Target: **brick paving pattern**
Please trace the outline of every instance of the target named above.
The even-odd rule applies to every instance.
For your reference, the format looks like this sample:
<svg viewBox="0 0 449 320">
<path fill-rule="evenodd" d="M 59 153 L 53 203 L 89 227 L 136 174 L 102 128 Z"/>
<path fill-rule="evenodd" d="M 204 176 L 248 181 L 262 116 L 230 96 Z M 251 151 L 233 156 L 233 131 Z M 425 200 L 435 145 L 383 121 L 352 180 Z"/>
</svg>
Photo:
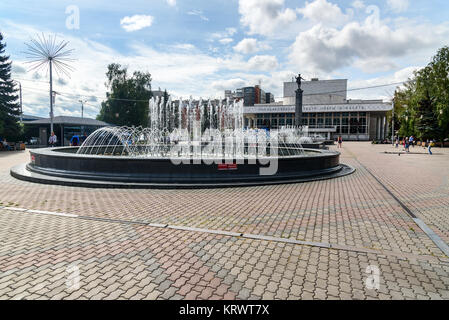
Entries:
<svg viewBox="0 0 449 320">
<path fill-rule="evenodd" d="M 9 167 L 28 160 L 29 153 L 0 153 L 0 206 L 68 213 L 91 217 L 123 220 L 121 223 L 44 215 L 5 209 L 0 210 L 0 299 L 449 299 L 449 259 L 417 225 L 393 197 L 367 172 L 366 167 L 438 235 L 448 244 L 449 236 L 449 150 L 435 149 L 436 156 L 383 154 L 395 148 L 354 142 L 344 144 L 341 161 L 356 168 L 356 174 L 338 179 L 300 184 L 244 188 L 197 190 L 152 190 L 90 189 L 34 184 L 17 180 L 9 176 Z M 332 248 L 302 245 L 132 224 L 124 220 L 226 231 L 330 244 Z M 367 267 L 371 265 L 380 268 L 380 290 L 371 290 L 366 287 Z M 79 274 L 79 288 L 70 288 L 70 278 L 74 267 Z"/>
</svg>

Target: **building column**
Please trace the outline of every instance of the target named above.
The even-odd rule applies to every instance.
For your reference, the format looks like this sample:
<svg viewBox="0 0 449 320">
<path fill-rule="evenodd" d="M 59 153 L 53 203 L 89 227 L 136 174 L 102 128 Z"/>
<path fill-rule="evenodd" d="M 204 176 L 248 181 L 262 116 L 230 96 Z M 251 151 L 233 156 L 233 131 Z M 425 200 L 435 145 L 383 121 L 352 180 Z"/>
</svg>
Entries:
<svg viewBox="0 0 449 320">
<path fill-rule="evenodd" d="M 385 117 L 385 126 L 386 128 L 385 133 L 385 137 L 386 139 L 388 135 L 389 137 L 389 130 L 390 128 L 389 123 L 386 119 Z"/>
</svg>

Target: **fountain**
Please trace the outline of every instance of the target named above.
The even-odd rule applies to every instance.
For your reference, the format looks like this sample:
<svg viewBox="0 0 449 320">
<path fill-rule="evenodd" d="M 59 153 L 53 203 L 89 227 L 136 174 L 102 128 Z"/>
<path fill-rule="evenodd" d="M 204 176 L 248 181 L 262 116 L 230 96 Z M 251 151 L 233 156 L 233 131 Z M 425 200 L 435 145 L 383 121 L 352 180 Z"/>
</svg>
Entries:
<svg viewBox="0 0 449 320">
<path fill-rule="evenodd" d="M 244 127 L 244 110 L 243 101 L 207 102 L 180 99 L 177 103 L 157 98 L 149 101 L 149 120 L 148 127 L 107 127 L 99 129 L 89 136 L 80 147 L 66 147 L 31 151 L 31 163 L 12 168 L 11 173 L 16 178 L 34 182 L 95 187 L 138 187 L 179 188 L 243 186 L 301 182 L 339 177 L 352 173 L 354 169 L 339 163 L 339 153 L 318 149 L 303 148 L 313 144 L 306 127 L 283 127 L 277 130 L 268 131 Z"/>
</svg>

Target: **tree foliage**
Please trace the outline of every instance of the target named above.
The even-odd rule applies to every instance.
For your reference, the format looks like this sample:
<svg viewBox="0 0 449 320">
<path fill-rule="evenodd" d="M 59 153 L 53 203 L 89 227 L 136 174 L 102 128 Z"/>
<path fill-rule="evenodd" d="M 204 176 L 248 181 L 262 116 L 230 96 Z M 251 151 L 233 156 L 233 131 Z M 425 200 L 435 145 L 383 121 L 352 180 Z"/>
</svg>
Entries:
<svg viewBox="0 0 449 320">
<path fill-rule="evenodd" d="M 9 141 L 17 141 L 21 135 L 21 126 L 19 125 L 20 107 L 18 100 L 18 90 L 14 82 L 11 78 L 11 67 L 12 63 L 9 58 L 5 53 L 6 44 L 3 43 L 3 36 L 0 32 L 0 137 L 5 138 Z"/>
<path fill-rule="evenodd" d="M 108 89 L 106 101 L 102 102 L 101 110 L 96 119 L 112 124 L 120 126 L 141 126 L 146 127 L 148 123 L 149 100 L 152 96 L 151 85 L 151 74 L 137 71 L 130 76 L 126 67 L 113 63 L 108 66 L 106 85 Z"/>
<path fill-rule="evenodd" d="M 413 78 L 401 89 L 395 92 L 395 111 L 397 115 L 396 124 L 400 126 L 399 135 L 404 136 L 414 135 L 423 140 L 432 139 L 442 140 L 449 136 L 449 47 L 445 47 L 440 49 L 429 64 L 424 68 L 415 72 Z"/>
</svg>

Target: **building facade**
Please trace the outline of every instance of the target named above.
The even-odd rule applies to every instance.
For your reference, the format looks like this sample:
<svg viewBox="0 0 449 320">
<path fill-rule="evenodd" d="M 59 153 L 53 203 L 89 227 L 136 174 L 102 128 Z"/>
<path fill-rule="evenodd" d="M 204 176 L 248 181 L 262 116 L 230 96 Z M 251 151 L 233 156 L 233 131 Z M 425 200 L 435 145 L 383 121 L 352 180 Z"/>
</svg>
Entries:
<svg viewBox="0 0 449 320">
<path fill-rule="evenodd" d="M 234 93 L 232 90 L 225 90 L 225 99 L 244 99 L 244 106 L 253 106 L 256 104 L 260 104 L 273 103 L 275 102 L 273 94 L 265 92 L 259 85 L 252 87 L 246 87 L 237 89 Z"/>
<path fill-rule="evenodd" d="M 347 79 L 321 81 L 315 78 L 311 81 L 304 81 L 301 86 L 304 91 L 302 125 L 309 127 L 309 133 L 329 139 L 336 139 L 339 135 L 345 140 L 363 141 L 376 140 L 384 140 L 388 137 L 389 126 L 386 119 L 387 112 L 392 110 L 392 103 L 385 103 L 381 100 L 347 100 Z M 293 126 L 295 122 L 295 92 L 297 88 L 297 82 L 286 82 L 284 86 L 284 102 L 249 105 L 245 104 L 245 122 L 248 127 L 274 129 L 284 126 Z"/>
</svg>

